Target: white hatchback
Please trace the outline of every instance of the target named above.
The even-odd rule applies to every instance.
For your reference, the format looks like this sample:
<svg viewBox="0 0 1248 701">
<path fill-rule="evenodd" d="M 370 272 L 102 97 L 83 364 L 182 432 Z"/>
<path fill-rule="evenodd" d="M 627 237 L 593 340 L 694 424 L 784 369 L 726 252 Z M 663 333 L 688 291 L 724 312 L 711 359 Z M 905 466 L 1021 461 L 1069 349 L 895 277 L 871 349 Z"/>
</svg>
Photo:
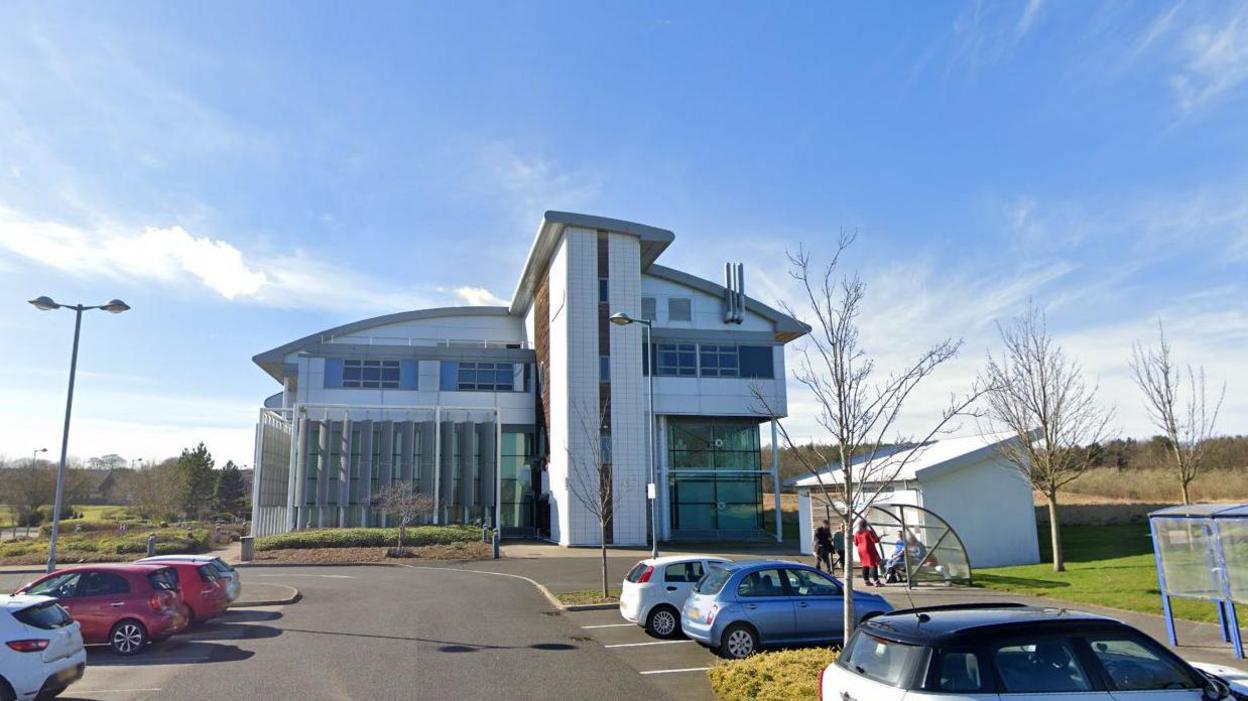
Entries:
<svg viewBox="0 0 1248 701">
<path fill-rule="evenodd" d="M 78 623 L 72 620 L 66 610 L 51 597 L 26 595 L 0 596 L 0 699 L 24 701 L 37 698 L 52 698 L 83 676 L 86 656 Z"/>
<path fill-rule="evenodd" d="M 676 637 L 681 631 L 680 612 L 694 585 L 712 565 L 729 562 L 726 558 L 709 556 L 685 555 L 647 559 L 637 563 L 628 573 L 623 583 L 620 599 L 620 613 L 626 620 L 641 625 L 652 635 L 664 638 Z"/>
</svg>

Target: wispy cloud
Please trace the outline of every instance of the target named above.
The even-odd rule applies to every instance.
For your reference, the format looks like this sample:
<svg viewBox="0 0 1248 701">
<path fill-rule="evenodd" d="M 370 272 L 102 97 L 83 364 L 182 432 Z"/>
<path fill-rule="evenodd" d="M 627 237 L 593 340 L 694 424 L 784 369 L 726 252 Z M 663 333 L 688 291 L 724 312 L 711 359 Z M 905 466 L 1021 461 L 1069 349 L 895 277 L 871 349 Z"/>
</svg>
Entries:
<svg viewBox="0 0 1248 701">
<path fill-rule="evenodd" d="M 1044 5 L 1044 0 L 1027 0 L 1024 10 L 1019 20 L 1016 28 L 1018 36 L 1021 37 L 1030 31 L 1040 14 Z"/>
<path fill-rule="evenodd" d="M 481 287 L 477 287 L 464 286 L 456 289 L 455 294 L 464 304 L 475 306 L 506 306 L 508 301 L 496 295 L 489 290 Z"/>
<path fill-rule="evenodd" d="M 551 209 L 577 210 L 585 208 L 599 201 L 603 186 L 602 177 L 593 171 L 564 167 L 540 155 L 522 152 L 510 144 L 502 142 L 492 142 L 479 147 L 476 158 L 468 163 L 463 177 L 467 188 L 476 196 L 485 196 L 501 204 L 510 220 L 518 226 L 531 227 L 541 212 Z"/>
<path fill-rule="evenodd" d="M 82 227 L 28 217 L 0 207 L 0 264 L 14 265 L 20 260 L 52 268 L 66 275 L 83 278 L 99 277 L 192 292 L 205 292 L 223 299 L 271 306 L 355 310 L 395 310 L 431 306 L 437 290 L 424 291 L 388 285 L 377 279 L 297 251 L 277 256 L 249 256 L 229 241 L 194 234 L 179 226 L 146 227 L 135 230 L 112 224 Z"/>
<path fill-rule="evenodd" d="M 1193 25 L 1184 31 L 1178 46 L 1183 64 L 1170 80 L 1182 111 L 1190 112 L 1222 99 L 1248 80 L 1248 6 L 1230 4 L 1235 8 L 1229 17 L 1221 17 Z"/>
</svg>

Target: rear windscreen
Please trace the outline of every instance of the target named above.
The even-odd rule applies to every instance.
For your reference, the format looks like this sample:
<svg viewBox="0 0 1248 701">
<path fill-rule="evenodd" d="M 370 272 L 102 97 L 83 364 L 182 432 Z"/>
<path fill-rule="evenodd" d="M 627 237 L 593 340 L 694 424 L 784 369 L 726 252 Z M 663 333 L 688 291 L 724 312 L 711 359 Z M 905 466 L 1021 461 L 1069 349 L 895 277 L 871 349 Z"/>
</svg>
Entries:
<svg viewBox="0 0 1248 701">
<path fill-rule="evenodd" d="M 159 591 L 176 591 L 178 584 L 178 576 L 176 571 L 172 568 L 165 568 L 148 574 L 147 577 L 153 588 Z"/>
<path fill-rule="evenodd" d="M 201 581 L 209 583 L 218 581 L 220 578 L 220 571 L 210 563 L 198 567 L 197 570 Z"/>
<path fill-rule="evenodd" d="M 17 620 L 29 626 L 46 630 L 56 629 L 70 624 L 72 620 L 64 608 L 53 602 L 47 602 L 17 612 L 13 615 Z"/>
<path fill-rule="evenodd" d="M 731 571 L 723 568 L 712 565 L 706 573 L 693 587 L 693 591 L 700 594 L 716 594 L 721 590 L 731 574 Z"/>
<path fill-rule="evenodd" d="M 861 676 L 895 687 L 899 686 L 904 676 L 912 670 L 923 651 L 922 647 L 887 640 L 873 636 L 859 630 L 853 636 L 845 647 L 839 660 L 840 664 Z"/>
<path fill-rule="evenodd" d="M 642 574 L 646 569 L 648 567 L 645 562 L 639 562 L 627 573 L 625 580 L 631 583 L 637 583 Z"/>
<path fill-rule="evenodd" d="M 233 572 L 235 568 L 233 568 L 222 560 L 218 558 L 215 558 L 209 563 L 220 572 L 223 573 Z"/>
</svg>

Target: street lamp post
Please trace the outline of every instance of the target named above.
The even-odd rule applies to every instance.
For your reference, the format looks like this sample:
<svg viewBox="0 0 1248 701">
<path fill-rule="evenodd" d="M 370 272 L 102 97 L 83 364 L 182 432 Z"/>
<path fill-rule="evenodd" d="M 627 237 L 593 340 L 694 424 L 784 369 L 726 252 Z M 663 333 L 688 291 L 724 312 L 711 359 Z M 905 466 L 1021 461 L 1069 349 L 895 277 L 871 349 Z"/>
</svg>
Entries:
<svg viewBox="0 0 1248 701">
<path fill-rule="evenodd" d="M 657 499 L 658 487 L 656 475 L 656 465 L 653 432 L 653 426 L 655 421 L 653 383 L 654 368 L 652 367 L 647 375 L 649 416 L 647 423 L 647 458 L 650 482 L 647 491 L 650 509 L 652 558 L 658 558 L 657 535 L 658 528 Z M 643 344 L 645 353 L 650 353 L 651 344 L 652 320 L 636 319 L 623 312 L 618 312 L 610 317 L 611 323 L 622 326 L 636 323 L 644 326 Z"/>
<path fill-rule="evenodd" d="M 64 473 L 67 456 L 67 449 L 73 398 L 82 314 L 86 310 L 99 309 L 116 314 L 131 309 L 126 303 L 118 299 L 114 299 L 102 305 L 90 306 L 80 304 L 74 305 L 59 304 L 45 295 L 28 301 L 40 311 L 45 311 L 63 308 L 75 310 L 75 326 L 71 358 L 71 362 L 60 458 L 57 469 L 53 517 L 47 565 L 47 573 L 54 571 L 56 563 L 56 551 L 59 534 L 60 518 L 62 508 Z"/>
<path fill-rule="evenodd" d="M 39 453 L 46 453 L 48 448 L 41 448 L 33 450 L 32 459 L 32 467 L 37 461 Z"/>
</svg>

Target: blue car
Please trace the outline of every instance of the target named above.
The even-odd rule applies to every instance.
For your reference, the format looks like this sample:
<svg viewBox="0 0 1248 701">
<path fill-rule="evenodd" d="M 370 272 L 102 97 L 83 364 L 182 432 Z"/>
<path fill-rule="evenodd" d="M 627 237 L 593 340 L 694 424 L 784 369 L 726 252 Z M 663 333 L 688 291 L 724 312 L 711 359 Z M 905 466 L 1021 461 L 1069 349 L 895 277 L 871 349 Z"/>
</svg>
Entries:
<svg viewBox="0 0 1248 701">
<path fill-rule="evenodd" d="M 713 566 L 694 587 L 682 610 L 682 628 L 688 637 L 728 658 L 737 659 L 748 657 L 763 646 L 805 643 L 832 643 L 841 641 L 843 633 L 843 590 L 840 582 L 809 566 L 787 561 L 748 561 Z M 854 592 L 854 611 L 859 620 L 872 614 L 889 612 L 893 608 L 878 594 Z"/>
</svg>

